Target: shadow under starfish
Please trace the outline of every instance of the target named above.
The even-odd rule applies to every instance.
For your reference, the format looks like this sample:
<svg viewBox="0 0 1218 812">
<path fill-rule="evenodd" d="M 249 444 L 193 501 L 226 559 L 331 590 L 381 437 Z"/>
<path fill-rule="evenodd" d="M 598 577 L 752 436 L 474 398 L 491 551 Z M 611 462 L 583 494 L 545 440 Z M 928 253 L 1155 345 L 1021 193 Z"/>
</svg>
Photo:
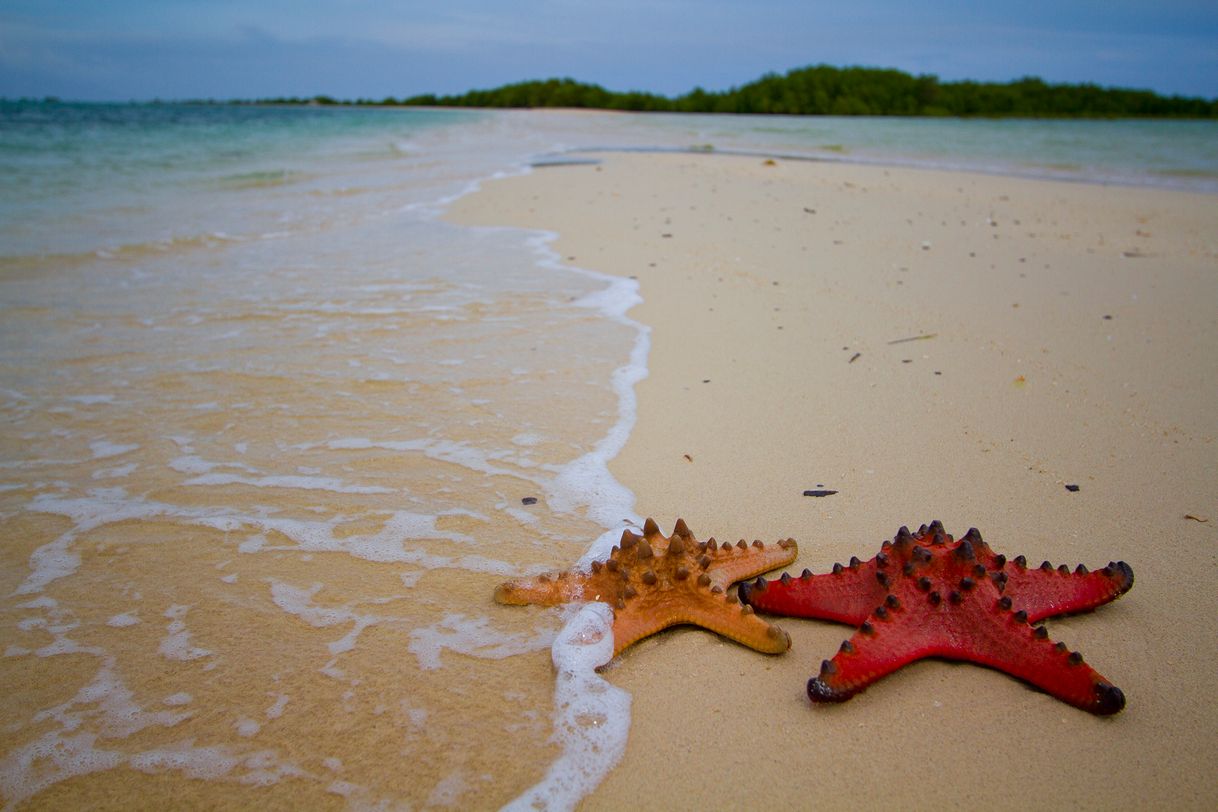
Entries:
<svg viewBox="0 0 1218 812">
<path fill-rule="evenodd" d="M 754 615 L 753 607 L 740 603 L 735 594 L 726 591 L 732 583 L 793 563 L 799 549 L 792 538 L 768 546 L 759 541 L 719 545 L 714 538 L 702 543 L 696 540 L 683 520 L 678 519 L 670 538 L 663 536 L 653 519 L 646 520 L 642 536 L 627 530 L 605 561 L 593 561 L 589 571 L 572 571 L 510 580 L 495 588 L 495 601 L 513 605 L 534 604 L 548 606 L 571 602 L 603 601 L 613 608 L 614 657 L 634 642 L 671 626 L 682 624 L 698 625 L 764 653 L 783 653 L 790 647 L 790 638 L 783 630 Z"/>
<path fill-rule="evenodd" d="M 797 579 L 785 573 L 779 579 L 740 585 L 741 600 L 767 613 L 834 620 L 858 626 L 856 632 L 808 683 L 808 696 L 815 702 L 843 702 L 886 675 L 920 658 L 937 657 L 975 662 L 1007 672 L 1072 705 L 1098 715 L 1115 714 L 1125 707 L 1124 693 L 1061 643 L 1050 642 L 1045 627 L 1031 625 L 1047 617 L 1087 611 L 1118 598 L 1133 586 L 1133 570 L 1121 560 L 1092 573 L 1081 563 L 1075 570 L 1046 563 L 1030 569 L 1022 555 L 1010 561 L 991 550 L 974 527 L 957 541 L 936 521 L 912 534 L 904 527 L 868 562 L 853 557 L 847 567 L 836 563 L 830 573 L 814 575 L 806 569 Z"/>
</svg>

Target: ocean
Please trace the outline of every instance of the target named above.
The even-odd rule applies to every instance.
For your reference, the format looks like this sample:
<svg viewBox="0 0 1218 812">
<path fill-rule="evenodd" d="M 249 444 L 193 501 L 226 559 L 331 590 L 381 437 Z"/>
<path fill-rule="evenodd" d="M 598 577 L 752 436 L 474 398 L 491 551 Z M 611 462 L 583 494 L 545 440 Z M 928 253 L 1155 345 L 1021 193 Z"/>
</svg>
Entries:
<svg viewBox="0 0 1218 812">
<path fill-rule="evenodd" d="M 249 805 L 252 796 L 295 806 L 570 808 L 595 787 L 626 746 L 631 698 L 594 670 L 611 652 L 607 607 L 523 610 L 494 605 L 491 591 L 505 577 L 566 567 L 600 553 L 640 520 L 634 494 L 607 469 L 635 423 L 634 384 L 647 374 L 648 329 L 629 317 L 639 295 L 635 282 L 574 267 L 550 250 L 553 234 L 452 225 L 441 218 L 447 205 L 491 179 L 614 150 L 691 150 L 956 169 L 1218 193 L 1218 125 L 1212 122 L 942 120 L 610 115 L 484 111 L 2 102 L 0 109 L 0 684 L 0 794 L 6 809 L 30 799 L 51 807 L 105 802 L 136 787 L 146 805 Z"/>
</svg>

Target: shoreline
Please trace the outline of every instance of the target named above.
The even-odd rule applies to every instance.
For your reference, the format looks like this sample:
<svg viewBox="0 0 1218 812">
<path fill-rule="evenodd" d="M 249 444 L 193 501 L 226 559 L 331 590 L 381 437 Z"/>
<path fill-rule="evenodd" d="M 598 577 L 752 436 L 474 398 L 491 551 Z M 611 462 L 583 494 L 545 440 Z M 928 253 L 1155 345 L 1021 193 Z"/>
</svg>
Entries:
<svg viewBox="0 0 1218 812">
<path fill-rule="evenodd" d="M 632 694 L 634 712 L 625 757 L 580 808 L 615 808 L 643 794 L 657 805 L 727 805 L 797 795 L 835 804 L 1021 807 L 1005 782 L 967 782 L 954 766 L 977 758 L 1033 772 L 1045 796 L 1088 807 L 1165 801 L 1202 808 L 1218 796 L 1207 766 L 1218 753 L 1209 736 L 1218 716 L 1188 699 L 1218 688 L 1206 656 L 1184 638 L 1213 637 L 1215 606 L 1194 563 L 1212 550 L 1215 516 L 1197 523 L 1218 484 L 1212 465 L 1218 404 L 1211 390 L 1218 337 L 1206 304 L 1218 300 L 1214 273 L 1218 216 L 1206 194 L 825 161 L 765 161 L 743 156 L 615 153 L 598 165 L 566 165 L 492 182 L 454 204 L 445 217 L 469 225 L 504 225 L 558 232 L 552 247 L 569 264 L 639 280 L 643 301 L 630 315 L 652 328 L 650 376 L 636 386 L 638 422 L 610 469 L 666 531 L 681 516 L 699 538 L 797 538 L 801 555 L 791 570 L 823 571 L 835 560 L 870 556 L 899 527 L 940 519 L 957 535 L 976 525 L 997 552 L 1094 567 L 1123 557 L 1139 578 L 1130 595 L 1093 613 L 1049 621 L 1051 636 L 1067 641 L 1126 692 L 1130 706 L 1113 720 L 1094 719 L 993 670 L 935 660 L 906 667 L 839 708 L 809 708 L 802 685 L 850 630 L 837 624 L 779 619 L 795 643 L 786 656 L 764 657 L 699 630 L 674 629 L 634 645 L 602 672 L 606 680 Z M 673 772 L 664 763 L 706 757 L 707 767 Z M 823 500 L 803 497 L 802 490 L 824 486 L 839 493 Z"/>
<path fill-rule="evenodd" d="M 837 165 L 950 173 L 1118 188 L 1163 190 L 1218 198 L 1218 178 L 1210 189 L 1170 183 L 1165 177 L 1157 183 L 1155 176 L 1143 176 L 1126 178 L 1029 170 L 1023 171 L 1016 166 L 992 165 L 947 164 L 931 160 L 921 161 L 891 156 L 879 156 L 874 158 L 852 157 L 793 152 L 722 148 L 642 146 L 611 148 L 603 147 L 575 148 L 555 153 L 557 160 L 549 161 L 550 152 L 528 163 L 531 169 L 538 169 L 596 163 L 597 158 L 581 159 L 580 155 L 620 155 L 643 154 L 720 156 L 794 162 L 824 163 Z M 564 161 L 567 155 L 576 156 Z"/>
</svg>

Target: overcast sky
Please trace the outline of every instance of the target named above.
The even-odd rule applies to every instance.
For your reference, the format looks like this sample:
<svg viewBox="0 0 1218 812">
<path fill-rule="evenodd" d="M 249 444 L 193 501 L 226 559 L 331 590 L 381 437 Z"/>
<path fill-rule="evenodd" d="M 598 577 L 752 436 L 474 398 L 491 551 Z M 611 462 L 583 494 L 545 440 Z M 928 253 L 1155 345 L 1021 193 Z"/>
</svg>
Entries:
<svg viewBox="0 0 1218 812">
<path fill-rule="evenodd" d="M 405 96 L 426 92 L 451 93 L 528 79 L 567 76 L 619 90 L 646 90 L 674 96 L 698 86 L 719 91 L 762 75 L 817 63 L 887 67 L 953 79 L 1008 80 L 1032 74 L 1054 82 L 1086 82 L 1218 98 L 1218 3 L 1213 0 L 832 0 L 512 0 L 432 0 L 0 0 L 0 97 L 56 95 L 67 99 L 236 98 L 325 94 L 343 98 Z"/>
</svg>

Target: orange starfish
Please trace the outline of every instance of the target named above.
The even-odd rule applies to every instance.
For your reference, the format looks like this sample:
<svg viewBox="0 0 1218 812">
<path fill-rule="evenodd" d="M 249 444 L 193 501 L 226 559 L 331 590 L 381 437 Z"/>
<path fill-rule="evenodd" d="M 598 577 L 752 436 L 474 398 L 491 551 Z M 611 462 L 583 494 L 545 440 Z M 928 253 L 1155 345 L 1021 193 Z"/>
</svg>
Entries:
<svg viewBox="0 0 1218 812">
<path fill-rule="evenodd" d="M 788 633 L 756 616 L 750 606 L 741 604 L 735 594 L 725 592 L 732 583 L 792 563 L 797 555 L 797 543 L 791 538 L 768 547 L 760 541 L 720 545 L 713 539 L 699 543 L 682 520 L 678 518 L 671 537 L 664 537 L 653 519 L 646 520 L 642 536 L 626 530 L 605 561 L 593 561 L 589 572 L 575 571 L 510 580 L 496 587 L 495 598 L 499 603 L 515 605 L 534 604 L 549 606 L 578 601 L 604 601 L 614 608 L 614 656 L 641 639 L 673 625 L 688 624 L 700 626 L 764 653 L 783 653 L 791 646 Z"/>
</svg>

